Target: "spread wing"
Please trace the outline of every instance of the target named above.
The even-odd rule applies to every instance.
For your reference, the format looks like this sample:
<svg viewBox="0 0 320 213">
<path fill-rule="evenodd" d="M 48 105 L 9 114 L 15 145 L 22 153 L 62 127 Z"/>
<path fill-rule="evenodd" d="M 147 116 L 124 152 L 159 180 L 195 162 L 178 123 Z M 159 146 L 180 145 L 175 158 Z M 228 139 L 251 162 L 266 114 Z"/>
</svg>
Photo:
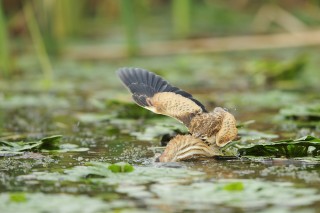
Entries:
<svg viewBox="0 0 320 213">
<path fill-rule="evenodd" d="M 182 122 L 187 126 L 189 126 L 190 121 L 195 115 L 206 111 L 205 107 L 198 101 L 192 97 L 192 95 L 178 88 L 171 85 L 166 81 L 159 76 L 153 73 L 143 69 L 137 68 L 120 68 L 117 72 L 119 77 L 125 85 L 131 91 L 134 101 L 139 105 L 156 113 L 166 115 L 177 119 Z"/>
</svg>

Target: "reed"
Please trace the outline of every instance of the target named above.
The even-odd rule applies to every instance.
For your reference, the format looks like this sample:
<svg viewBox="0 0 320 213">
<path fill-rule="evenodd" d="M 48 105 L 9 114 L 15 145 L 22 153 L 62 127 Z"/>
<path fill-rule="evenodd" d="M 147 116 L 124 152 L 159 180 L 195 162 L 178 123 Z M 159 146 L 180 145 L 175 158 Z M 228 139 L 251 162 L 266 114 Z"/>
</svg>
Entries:
<svg viewBox="0 0 320 213">
<path fill-rule="evenodd" d="M 53 26 L 53 31 L 55 35 L 58 39 L 62 39 L 62 40 L 69 36 L 75 35 L 79 29 L 80 28 L 84 26 L 80 23 L 83 23 L 84 19 L 83 9 L 85 5 L 86 1 L 84 0 L 56 0 L 54 1 L 52 18 Z"/>
<path fill-rule="evenodd" d="M 192 0 L 172 0 L 172 12 L 173 30 L 175 35 L 181 38 L 181 37 L 184 38 L 189 36 L 190 34 L 190 29 L 191 23 L 190 25 L 191 17 L 191 12 Z"/>
<path fill-rule="evenodd" d="M 127 42 L 126 47 L 127 45 L 127 53 L 130 57 L 131 56 L 137 55 L 139 48 L 139 46 L 137 36 L 137 25 L 135 20 L 134 7 L 134 1 L 130 0 L 121 0 L 120 3 L 120 8 L 122 21 L 125 29 L 125 31 Z"/>
<path fill-rule="evenodd" d="M 37 56 L 40 63 L 42 72 L 43 72 L 45 82 L 49 88 L 51 82 L 53 78 L 53 72 L 51 63 L 47 52 L 45 46 L 42 35 L 41 34 L 39 26 L 35 17 L 33 9 L 30 1 L 25 2 L 25 3 L 23 8 L 29 32 L 30 33 L 33 44 L 36 51 Z"/>
<path fill-rule="evenodd" d="M 0 0 L 0 75 L 2 72 L 3 76 L 8 76 L 10 72 L 10 51 L 8 35 L 7 26 L 6 22 L 5 17 L 2 6 L 2 0 Z"/>
</svg>

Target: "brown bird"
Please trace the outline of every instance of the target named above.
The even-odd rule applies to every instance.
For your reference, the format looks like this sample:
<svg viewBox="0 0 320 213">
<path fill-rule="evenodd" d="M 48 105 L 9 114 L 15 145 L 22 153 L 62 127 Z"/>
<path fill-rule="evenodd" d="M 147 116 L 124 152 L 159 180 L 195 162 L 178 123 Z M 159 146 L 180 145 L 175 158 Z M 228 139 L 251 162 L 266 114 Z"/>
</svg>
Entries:
<svg viewBox="0 0 320 213">
<path fill-rule="evenodd" d="M 208 112 L 200 102 L 193 98 L 191 94 L 171 85 L 159 76 L 146 70 L 139 68 L 120 68 L 117 72 L 118 76 L 130 91 L 135 102 L 139 105 L 155 113 L 169 116 L 174 118 L 183 123 L 188 129 L 191 135 L 179 135 L 170 140 L 164 152 L 159 158 L 160 162 L 179 161 L 199 157 L 211 157 L 219 154 L 218 147 L 222 147 L 236 138 L 237 134 L 236 121 L 233 115 L 220 107 L 216 107 L 212 112 Z"/>
</svg>

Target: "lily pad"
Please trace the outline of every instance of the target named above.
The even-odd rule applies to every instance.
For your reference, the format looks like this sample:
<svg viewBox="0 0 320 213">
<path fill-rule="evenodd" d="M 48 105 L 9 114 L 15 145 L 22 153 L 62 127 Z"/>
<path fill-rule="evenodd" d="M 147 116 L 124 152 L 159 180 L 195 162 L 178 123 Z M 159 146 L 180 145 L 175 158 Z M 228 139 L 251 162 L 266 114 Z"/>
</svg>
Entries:
<svg viewBox="0 0 320 213">
<path fill-rule="evenodd" d="M 320 121 L 320 103 L 316 103 L 318 104 L 298 105 L 292 105 L 286 108 L 280 110 L 280 114 L 283 116 L 287 119 L 305 121 Z"/>
<path fill-rule="evenodd" d="M 114 173 L 121 173 L 132 172 L 134 169 L 135 168 L 131 165 L 127 163 L 121 162 L 119 163 L 112 164 L 107 168 L 110 170 Z"/>
<path fill-rule="evenodd" d="M 58 148 L 56 149 L 42 149 L 41 152 L 52 152 L 57 153 L 74 152 L 84 152 L 89 150 L 89 148 L 87 147 L 78 147 L 80 146 L 76 144 L 64 143 L 65 144 L 60 144 Z"/>
<path fill-rule="evenodd" d="M 303 157 L 320 157 L 320 139 L 312 136 L 306 136 L 301 138 L 293 140 L 283 140 L 275 142 L 264 144 L 251 144 L 251 145 L 239 148 L 238 151 L 239 155 L 244 156 L 255 156 L 284 157 L 288 158 Z"/>
<path fill-rule="evenodd" d="M 0 156 L 9 156 L 22 155 L 24 152 L 29 151 L 54 152 L 82 152 L 87 151 L 90 149 L 86 147 L 79 147 L 78 145 L 65 143 L 66 144 L 60 144 L 60 143 L 62 136 L 60 135 L 53 135 L 55 136 L 46 137 L 37 141 L 21 141 L 17 142 L 5 141 L 0 141 Z"/>
<path fill-rule="evenodd" d="M 278 135 L 269 133 L 262 132 L 254 130 L 246 129 L 243 128 L 238 130 L 238 134 L 241 138 L 240 141 L 245 142 L 249 141 L 262 140 L 269 140 L 273 139 L 278 138 Z"/>
<path fill-rule="evenodd" d="M 104 212 L 110 209 L 110 205 L 99 199 L 81 195 L 75 196 L 76 195 L 59 194 L 55 194 L 31 193 L 2 193 L 0 196 L 0 212 L 12 213 L 16 212 L 33 213 L 43 213 L 41 212 L 54 213 L 58 212 L 71 213 L 75 212 L 82 213 L 80 212 L 87 213 Z"/>
<path fill-rule="evenodd" d="M 231 191 L 243 191 L 244 189 L 244 184 L 241 182 L 233 182 L 229 184 L 228 184 L 223 187 L 224 190 Z"/>
<path fill-rule="evenodd" d="M 38 151 L 44 149 L 51 150 L 55 149 L 59 149 L 59 144 L 62 137 L 61 135 L 53 135 L 55 136 L 46 137 L 37 141 L 30 141 L 26 142 L 24 141 L 14 142 L 4 141 L 0 141 L 0 156 L 4 155 L 8 155 L 10 153 L 17 154 L 21 152 L 28 151 Z"/>
<path fill-rule="evenodd" d="M 26 202 L 27 200 L 25 193 L 11 193 L 10 196 L 10 200 L 11 202 L 15 202 L 19 203 L 22 202 Z"/>
<path fill-rule="evenodd" d="M 151 187 L 151 192 L 155 193 L 159 199 L 148 199 L 147 203 L 151 203 L 155 206 L 159 205 L 174 209 L 176 211 L 197 210 L 211 210 L 222 205 L 230 207 L 243 209 L 247 212 L 248 210 L 261 209 L 272 206 L 289 209 L 293 207 L 300 206 L 309 205 L 314 203 L 320 201 L 320 196 L 317 189 L 311 188 L 297 188 L 294 184 L 286 182 L 272 182 L 257 180 L 218 180 L 220 181 L 208 182 L 199 182 L 188 185 L 162 184 L 164 185 L 156 184 Z"/>
<path fill-rule="evenodd" d="M 19 176 L 19 180 L 24 181 L 28 180 L 51 181 L 69 181 L 76 182 L 87 181 L 89 178 L 91 182 L 102 183 L 109 185 L 127 184 L 131 184 L 135 185 L 137 184 L 160 183 L 185 182 L 193 178 L 198 178 L 204 175 L 204 172 L 194 171 L 182 168 L 165 168 L 143 167 L 135 167 L 133 171 L 130 171 L 133 169 L 128 167 L 125 170 L 128 172 L 122 172 L 118 173 L 113 171 L 112 164 L 97 162 L 90 162 L 83 166 L 77 166 L 71 169 L 65 170 L 64 174 L 55 172 L 54 173 L 44 172 L 35 172 L 28 175 L 23 175 Z"/>
</svg>

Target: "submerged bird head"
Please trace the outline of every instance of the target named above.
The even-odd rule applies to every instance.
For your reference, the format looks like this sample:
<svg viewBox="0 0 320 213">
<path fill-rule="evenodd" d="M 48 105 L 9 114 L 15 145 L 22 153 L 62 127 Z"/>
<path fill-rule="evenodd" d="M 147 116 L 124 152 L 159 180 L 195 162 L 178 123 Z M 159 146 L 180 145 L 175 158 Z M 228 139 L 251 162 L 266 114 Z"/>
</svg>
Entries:
<svg viewBox="0 0 320 213">
<path fill-rule="evenodd" d="M 194 158 L 199 157 L 211 157 L 221 155 L 220 151 L 218 149 L 214 149 L 214 147 L 210 147 L 200 139 L 195 137 L 191 135 L 177 135 L 176 137 L 171 140 L 170 141 L 167 146 L 165 150 L 162 154 L 157 160 L 157 161 L 164 162 L 173 162 L 185 160 Z"/>
</svg>

